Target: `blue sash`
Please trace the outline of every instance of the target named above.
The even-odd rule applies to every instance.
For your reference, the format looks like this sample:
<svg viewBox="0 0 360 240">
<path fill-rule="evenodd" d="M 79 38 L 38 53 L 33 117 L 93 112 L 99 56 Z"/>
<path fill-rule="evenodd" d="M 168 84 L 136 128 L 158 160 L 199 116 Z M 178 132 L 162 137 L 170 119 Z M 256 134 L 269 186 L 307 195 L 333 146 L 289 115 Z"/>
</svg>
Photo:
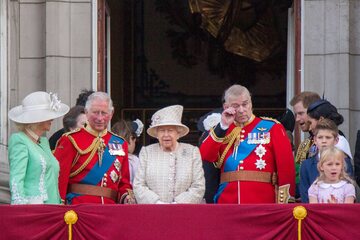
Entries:
<svg viewBox="0 0 360 240">
<path fill-rule="evenodd" d="M 84 184 L 97 185 L 102 179 L 104 175 L 109 169 L 114 162 L 116 158 L 116 155 L 110 155 L 109 151 L 109 147 L 110 143 L 119 144 L 123 144 L 124 140 L 120 138 L 113 135 L 109 140 L 109 141 L 105 150 L 104 151 L 102 159 L 103 159 L 102 165 L 100 166 L 96 163 L 94 166 L 90 171 L 80 182 L 80 183 Z M 72 199 L 75 197 L 81 196 L 81 194 L 73 193 L 69 193 L 66 195 L 67 203 L 68 204 L 72 204 Z"/>
<path fill-rule="evenodd" d="M 124 140 L 113 135 L 109 140 L 109 141 L 105 150 L 104 151 L 102 158 L 102 165 L 96 164 L 93 167 L 86 176 L 82 179 L 80 183 L 84 184 L 97 185 L 102 179 L 105 173 L 107 172 L 114 162 L 117 156 L 115 155 L 110 155 L 109 150 L 109 146 L 111 143 L 118 144 L 123 144 Z"/>
<path fill-rule="evenodd" d="M 241 160 L 245 160 L 254 150 L 259 144 L 249 144 L 248 141 L 248 135 L 244 140 L 238 147 L 238 151 L 236 156 L 235 157 L 233 153 L 226 159 L 224 167 L 224 172 L 228 172 L 236 170 Z M 275 122 L 267 120 L 262 120 L 252 129 L 251 134 L 265 133 L 269 132 L 275 123 Z M 220 195 L 221 195 L 228 183 L 229 182 L 225 182 L 220 184 L 217 192 L 215 196 L 214 197 L 214 201 L 216 204 Z M 258 129 L 266 129 L 265 131 L 261 131 Z M 232 151 L 236 151 L 235 149 Z"/>
</svg>

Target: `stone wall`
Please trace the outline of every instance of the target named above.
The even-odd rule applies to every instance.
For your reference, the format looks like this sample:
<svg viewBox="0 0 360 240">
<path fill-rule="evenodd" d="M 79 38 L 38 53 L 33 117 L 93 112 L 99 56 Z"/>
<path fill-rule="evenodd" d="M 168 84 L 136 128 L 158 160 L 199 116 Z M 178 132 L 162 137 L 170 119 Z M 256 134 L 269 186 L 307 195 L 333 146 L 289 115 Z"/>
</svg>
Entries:
<svg viewBox="0 0 360 240">
<path fill-rule="evenodd" d="M 7 2 L 7 7 L 8 60 L 8 79 L 1 79 L 1 81 L 8 81 L 9 85 L 7 90 L 1 89 L 8 97 L 8 109 L 20 104 L 21 100 L 28 94 L 34 91 L 40 91 L 56 92 L 62 101 L 70 106 L 74 105 L 77 97 L 82 89 L 90 89 L 92 85 L 92 0 L 63 0 L 59 1 L 55 0 L 50 1 L 40 0 L 12 0 Z M 8 185 L 7 141 L 3 141 L 0 146 L 1 150 L 0 167 L 0 202 L 9 202 Z M 61 119 L 53 121 L 52 130 L 48 133 L 48 137 L 58 129 L 62 127 Z M 2 125 L 2 131 L 6 130 L 8 136 L 16 130 L 12 123 L 5 129 Z M 7 118 L 5 111 L 1 117 Z"/>
<path fill-rule="evenodd" d="M 304 90 L 308 90 L 315 91 L 322 95 L 336 106 L 344 117 L 345 122 L 339 127 L 345 134 L 350 143 L 351 148 L 353 153 L 356 137 L 356 132 L 360 127 L 360 96 L 355 92 L 360 87 L 357 80 L 360 74 L 360 60 L 359 56 L 360 50 L 360 18 L 358 13 L 360 9 L 360 2 L 356 0 L 305 0 L 303 8 L 304 16 Z"/>
</svg>

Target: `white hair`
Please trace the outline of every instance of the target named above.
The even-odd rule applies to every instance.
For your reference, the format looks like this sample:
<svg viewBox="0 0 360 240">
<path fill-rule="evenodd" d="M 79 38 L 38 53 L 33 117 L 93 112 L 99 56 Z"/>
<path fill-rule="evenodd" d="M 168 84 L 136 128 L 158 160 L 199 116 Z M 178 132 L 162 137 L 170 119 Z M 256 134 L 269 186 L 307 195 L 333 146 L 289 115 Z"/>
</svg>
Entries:
<svg viewBox="0 0 360 240">
<path fill-rule="evenodd" d="M 85 105 L 85 110 L 88 111 L 91 107 L 94 101 L 95 100 L 99 100 L 106 101 L 108 103 L 109 107 L 109 111 L 113 112 L 112 111 L 114 110 L 113 103 L 110 97 L 107 93 L 98 91 L 91 94 L 88 98 Z"/>
</svg>

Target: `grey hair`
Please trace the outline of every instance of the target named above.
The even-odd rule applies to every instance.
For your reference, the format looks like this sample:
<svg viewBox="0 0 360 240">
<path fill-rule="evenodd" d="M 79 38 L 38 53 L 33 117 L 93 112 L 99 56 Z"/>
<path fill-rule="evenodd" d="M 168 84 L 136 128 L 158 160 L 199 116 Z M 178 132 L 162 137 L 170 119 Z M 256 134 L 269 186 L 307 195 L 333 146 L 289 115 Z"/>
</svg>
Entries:
<svg viewBox="0 0 360 240">
<path fill-rule="evenodd" d="M 99 100 L 106 101 L 108 103 L 109 107 L 109 111 L 113 112 L 112 111 L 114 110 L 113 103 L 110 97 L 107 93 L 98 91 L 91 94 L 88 98 L 85 105 L 85 110 L 88 111 L 92 105 L 94 100 Z"/>
<path fill-rule="evenodd" d="M 246 87 L 243 86 L 238 84 L 235 84 L 231 86 L 226 90 L 225 89 L 224 97 L 224 101 L 227 102 L 231 99 L 229 98 L 234 98 L 243 95 L 248 95 L 251 101 L 251 95 L 249 91 Z"/>
</svg>

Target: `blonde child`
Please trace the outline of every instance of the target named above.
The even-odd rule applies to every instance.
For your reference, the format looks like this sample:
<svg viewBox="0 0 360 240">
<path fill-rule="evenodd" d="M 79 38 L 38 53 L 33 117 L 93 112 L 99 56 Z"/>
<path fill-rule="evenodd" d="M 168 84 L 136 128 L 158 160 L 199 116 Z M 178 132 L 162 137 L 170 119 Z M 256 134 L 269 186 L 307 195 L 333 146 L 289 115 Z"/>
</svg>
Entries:
<svg viewBox="0 0 360 240">
<path fill-rule="evenodd" d="M 355 192 L 355 188 L 353 184 L 353 180 L 349 177 L 345 170 L 345 163 L 344 158 L 345 156 L 343 152 L 334 146 L 323 149 L 320 154 L 320 159 L 317 165 L 318 170 L 320 175 L 310 187 L 308 191 L 309 199 L 309 203 L 354 203 L 356 198 Z"/>
</svg>

